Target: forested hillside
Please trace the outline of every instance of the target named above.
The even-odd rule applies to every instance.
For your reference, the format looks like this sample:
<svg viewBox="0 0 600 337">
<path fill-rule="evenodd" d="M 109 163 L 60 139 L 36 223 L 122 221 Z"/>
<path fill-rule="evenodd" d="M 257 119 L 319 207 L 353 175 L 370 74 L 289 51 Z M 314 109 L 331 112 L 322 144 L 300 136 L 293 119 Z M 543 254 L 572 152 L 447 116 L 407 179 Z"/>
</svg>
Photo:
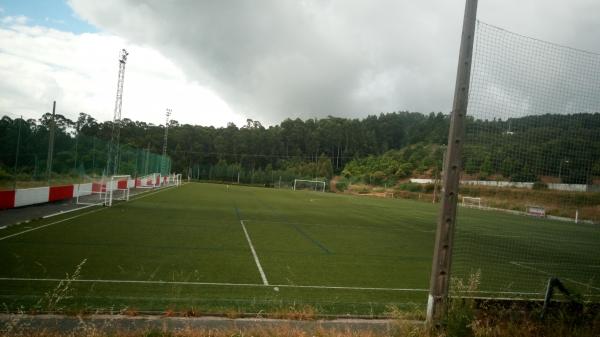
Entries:
<svg viewBox="0 0 600 337">
<path fill-rule="evenodd" d="M 443 149 L 447 140 L 449 117 L 440 113 L 427 115 L 414 112 L 394 112 L 358 119 L 330 117 L 319 119 L 287 119 L 275 126 L 264 127 L 259 121 L 248 120 L 247 125 L 237 126 L 233 124 L 220 128 L 183 124 L 171 120 L 169 132 L 168 153 L 173 162 L 172 170 L 205 178 L 220 179 L 239 168 L 258 176 L 285 170 L 291 175 L 330 177 L 336 173 L 377 183 L 385 181 L 392 182 L 411 176 L 435 176 L 441 167 Z M 468 119 L 467 142 L 464 153 L 466 173 L 483 179 L 493 176 L 516 181 L 536 181 L 540 175 L 560 176 L 564 182 L 585 183 L 600 174 L 600 113 L 571 115 L 545 115 L 503 120 L 484 121 Z M 95 142 L 109 142 L 112 128 L 112 122 L 100 122 L 82 112 L 75 121 L 56 114 L 55 154 L 53 169 L 60 173 L 69 173 L 82 166 L 93 167 L 91 160 L 100 161 L 107 155 Z M 17 173 L 30 174 L 43 164 L 46 156 L 51 115 L 46 113 L 38 120 L 23 120 L 4 117 L 0 120 L 0 167 L 5 178 L 13 175 L 18 141 L 19 146 Z M 122 121 L 121 144 L 158 153 L 162 151 L 164 127 L 126 119 Z M 573 153 L 571 158 L 558 157 L 557 153 Z M 19 127 L 22 137 L 18 140 Z"/>
</svg>

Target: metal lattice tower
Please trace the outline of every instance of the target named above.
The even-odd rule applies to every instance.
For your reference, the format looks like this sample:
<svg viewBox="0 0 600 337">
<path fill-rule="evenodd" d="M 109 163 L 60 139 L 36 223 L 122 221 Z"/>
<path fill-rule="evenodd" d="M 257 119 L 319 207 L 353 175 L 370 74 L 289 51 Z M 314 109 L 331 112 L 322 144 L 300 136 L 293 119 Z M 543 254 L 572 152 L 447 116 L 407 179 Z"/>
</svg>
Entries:
<svg viewBox="0 0 600 337">
<path fill-rule="evenodd" d="M 166 173 L 166 161 L 168 136 L 168 132 L 170 117 L 172 110 L 168 108 L 166 110 L 166 118 L 165 129 L 163 147 L 161 165 L 161 173 Z"/>
<path fill-rule="evenodd" d="M 119 71 L 118 78 L 116 99 L 113 120 L 113 126 L 109 148 L 106 172 L 106 175 L 117 174 L 118 170 L 119 156 L 119 144 L 121 121 L 122 100 L 123 94 L 123 90 L 125 69 L 128 53 L 125 49 L 122 49 L 119 56 Z"/>
</svg>

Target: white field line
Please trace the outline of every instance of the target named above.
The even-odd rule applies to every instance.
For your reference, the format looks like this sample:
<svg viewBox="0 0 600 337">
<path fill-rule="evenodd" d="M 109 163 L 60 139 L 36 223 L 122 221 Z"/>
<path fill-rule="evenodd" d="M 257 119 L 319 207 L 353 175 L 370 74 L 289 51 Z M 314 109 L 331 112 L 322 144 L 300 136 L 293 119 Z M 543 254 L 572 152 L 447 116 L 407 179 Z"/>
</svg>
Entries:
<svg viewBox="0 0 600 337">
<path fill-rule="evenodd" d="M 320 289 L 343 290 L 357 290 L 361 291 L 365 290 L 376 291 L 388 291 L 411 292 L 429 292 L 429 289 L 411 288 L 388 288 L 366 287 L 331 286 L 305 285 L 273 284 L 241 283 L 229 283 L 207 282 L 172 281 L 162 281 L 158 280 L 154 281 L 148 280 L 120 280 L 98 279 L 77 279 L 75 280 L 68 280 L 72 282 L 89 283 L 127 284 L 145 284 L 168 285 L 208 286 L 252 287 L 273 287 L 299 289 Z M 66 279 L 52 278 L 31 278 L 9 277 L 0 277 L 0 281 L 21 281 L 44 282 L 54 282 L 67 281 Z"/>
<path fill-rule="evenodd" d="M 523 265 L 543 265 L 564 266 L 574 266 L 588 268 L 600 268 L 600 265 L 579 264 L 575 264 L 558 262 L 530 262 L 516 261 L 512 261 Z"/>
<path fill-rule="evenodd" d="M 540 269 L 533 267 L 521 264 L 521 263 L 515 261 L 511 261 L 510 263 L 519 267 L 535 271 L 542 274 L 550 276 L 556 276 L 552 274 Z M 570 278 L 563 278 L 563 279 L 582 286 L 596 290 L 600 290 L 600 288 L 591 286 L 592 285 L 587 284 L 574 280 Z"/>
<path fill-rule="evenodd" d="M 244 223 L 244 220 L 240 220 L 241 225 L 244 232 L 250 248 L 254 258 L 256 264 L 262 279 L 264 285 L 269 285 L 268 281 L 264 272 L 261 265 L 254 247 L 252 243 L 249 235 Z"/>
<path fill-rule="evenodd" d="M 515 292 L 507 291 L 479 291 L 475 290 L 477 291 L 456 291 L 453 293 L 458 294 L 488 294 L 509 295 L 520 295 L 524 296 L 529 295 L 535 296 L 536 295 L 543 295 L 543 293 L 533 292 L 525 292 L 513 291 Z"/>
<path fill-rule="evenodd" d="M 91 204 L 73 209 L 64 211 L 61 211 L 47 215 L 41 217 L 44 219 L 72 212 L 80 210 L 99 205 L 98 203 L 94 204 Z"/>
<path fill-rule="evenodd" d="M 83 213 L 67 218 L 63 219 L 44 225 L 29 229 L 16 233 L 2 237 L 0 237 L 0 241 L 13 237 L 17 236 L 33 231 L 51 226 L 60 223 L 80 217 L 86 215 L 108 209 L 108 207 L 104 207 L 87 212 Z M 151 193 L 145 194 L 139 197 L 131 200 L 137 200 L 143 198 L 147 196 L 161 192 L 169 188 L 168 186 L 167 188 L 156 191 Z"/>
<path fill-rule="evenodd" d="M 102 210 L 105 208 L 101 208 L 99 209 L 98 209 L 87 212 L 80 214 L 67 218 L 60 220 L 44 225 L 33 228 L 16 233 L 2 237 L 1 236 L 0 241 L 13 237 L 17 236 L 33 231 L 44 228 L 60 223 L 80 217 L 84 215 L 85 215 L 97 212 Z"/>
</svg>

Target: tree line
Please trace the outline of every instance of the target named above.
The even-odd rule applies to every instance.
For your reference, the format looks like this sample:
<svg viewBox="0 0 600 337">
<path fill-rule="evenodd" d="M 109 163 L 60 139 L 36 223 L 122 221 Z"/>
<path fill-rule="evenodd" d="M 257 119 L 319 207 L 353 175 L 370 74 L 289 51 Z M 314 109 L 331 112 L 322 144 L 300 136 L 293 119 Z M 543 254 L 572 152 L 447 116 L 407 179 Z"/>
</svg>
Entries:
<svg viewBox="0 0 600 337">
<path fill-rule="evenodd" d="M 401 111 L 368 116 L 362 119 L 333 117 L 306 119 L 287 119 L 276 125 L 265 127 L 259 121 L 249 120 L 241 126 L 230 123 L 225 127 L 190 125 L 171 120 L 169 126 L 168 155 L 171 159 L 171 170 L 204 179 L 219 179 L 236 180 L 240 171 L 249 176 L 243 179 L 273 181 L 284 170 L 288 175 L 329 178 L 334 175 L 342 174 L 349 178 L 372 182 L 391 183 L 413 175 L 435 177 L 440 172 L 449 126 L 449 116 L 441 113 L 422 114 L 417 112 Z M 482 179 L 504 179 L 518 181 L 537 181 L 542 176 L 554 176 L 565 182 L 588 183 L 596 176 L 600 176 L 600 114 L 595 112 L 570 115 L 551 114 L 501 120 L 484 120 L 468 117 L 463 167 L 466 174 Z M 82 112 L 75 121 L 58 114 L 54 117 L 55 129 L 55 153 L 53 169 L 57 173 L 88 172 L 90 168 L 101 170 L 102 164 L 92 163 L 92 159 L 101 162 L 105 160 L 106 144 L 111 140 L 113 122 L 101 122 Z M 52 115 L 47 113 L 38 119 L 21 120 L 4 116 L 0 121 L 0 168 L 5 176 L 15 174 L 31 174 L 45 161 Z M 142 173 L 143 162 L 149 154 L 161 154 L 165 126 L 125 119 L 121 121 L 120 143 L 123 148 L 138 149 L 136 153 L 124 151 L 137 172 L 125 172 L 131 174 Z"/>
</svg>

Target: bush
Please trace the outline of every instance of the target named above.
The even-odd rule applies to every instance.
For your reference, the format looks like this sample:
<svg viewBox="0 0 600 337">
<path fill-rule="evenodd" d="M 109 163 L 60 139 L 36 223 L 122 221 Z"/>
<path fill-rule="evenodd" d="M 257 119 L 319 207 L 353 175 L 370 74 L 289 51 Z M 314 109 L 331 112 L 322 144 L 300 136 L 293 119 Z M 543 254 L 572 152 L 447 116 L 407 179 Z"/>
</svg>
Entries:
<svg viewBox="0 0 600 337">
<path fill-rule="evenodd" d="M 338 191 L 343 192 L 348 188 L 348 182 L 344 180 L 341 180 L 337 181 L 335 186 Z"/>
<path fill-rule="evenodd" d="M 413 183 L 402 183 L 404 184 L 400 184 L 399 187 L 402 191 L 403 190 L 411 192 L 421 192 L 423 191 L 423 187 L 421 184 Z"/>
<path fill-rule="evenodd" d="M 2 168 L 0 166 L 0 180 L 9 180 L 13 179 L 13 176 Z"/>
</svg>

